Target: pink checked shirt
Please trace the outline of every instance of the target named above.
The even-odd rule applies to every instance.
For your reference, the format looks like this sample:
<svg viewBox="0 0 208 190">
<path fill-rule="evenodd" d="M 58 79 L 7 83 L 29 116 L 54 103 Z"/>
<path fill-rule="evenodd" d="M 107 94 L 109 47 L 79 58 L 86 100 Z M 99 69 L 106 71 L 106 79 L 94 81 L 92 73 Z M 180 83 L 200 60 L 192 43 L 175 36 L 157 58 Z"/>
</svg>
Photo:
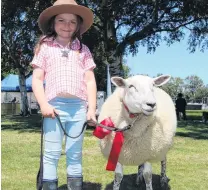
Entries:
<svg viewBox="0 0 208 190">
<path fill-rule="evenodd" d="M 86 83 L 84 79 L 84 75 L 87 70 L 94 69 L 96 65 L 93 60 L 92 56 L 87 46 L 83 44 L 81 53 L 79 50 L 80 46 L 79 44 L 79 40 L 77 39 L 72 42 L 71 49 L 69 46 L 65 47 L 62 46 L 52 38 L 44 40 L 44 44 L 41 44 L 40 51 L 34 57 L 31 64 L 33 67 L 35 66 L 40 68 L 44 70 L 45 74 L 45 94 L 48 101 L 54 98 L 60 94 L 70 94 L 78 97 L 84 100 L 87 100 L 87 90 Z M 68 57 L 63 57 L 61 50 L 65 50 L 64 49 L 68 51 Z"/>
</svg>

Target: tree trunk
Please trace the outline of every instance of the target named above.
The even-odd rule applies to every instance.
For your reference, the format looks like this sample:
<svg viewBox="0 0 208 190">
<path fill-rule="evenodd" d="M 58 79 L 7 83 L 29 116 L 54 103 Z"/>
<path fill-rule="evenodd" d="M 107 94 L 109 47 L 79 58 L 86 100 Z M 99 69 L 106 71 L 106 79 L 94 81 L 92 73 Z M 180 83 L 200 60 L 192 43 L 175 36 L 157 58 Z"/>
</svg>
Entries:
<svg viewBox="0 0 208 190">
<path fill-rule="evenodd" d="M 110 67 L 109 68 L 111 77 L 116 76 L 124 77 L 124 73 L 122 65 L 122 60 L 123 56 L 122 53 L 118 54 L 117 51 L 118 40 L 116 35 L 115 22 L 114 20 L 109 19 L 108 21 L 107 19 L 106 36 L 106 41 L 105 46 L 107 57 L 107 61 Z M 116 86 L 112 85 L 112 91 L 114 91 L 115 87 Z"/>
<path fill-rule="evenodd" d="M 124 76 L 124 72 L 122 66 L 122 55 L 120 55 L 120 56 L 116 54 L 116 49 L 112 50 L 108 53 L 110 54 L 108 58 L 108 61 L 110 65 L 110 70 L 111 76 L 118 76 L 122 77 Z"/>
<path fill-rule="evenodd" d="M 122 59 L 121 57 L 123 56 L 117 56 L 116 54 L 116 50 L 113 50 L 109 52 L 110 56 L 109 54 L 108 60 L 110 73 L 110 77 L 117 76 L 124 77 L 124 72 L 122 66 Z M 112 83 L 111 85 L 112 93 L 115 89 L 115 87 Z"/>
<path fill-rule="evenodd" d="M 26 78 L 24 72 L 19 69 L 19 83 L 20 87 L 21 99 L 21 103 L 22 107 L 21 110 L 21 114 L 22 116 L 26 116 L 29 115 L 29 111 L 28 100 L 27 96 L 26 83 Z"/>
</svg>

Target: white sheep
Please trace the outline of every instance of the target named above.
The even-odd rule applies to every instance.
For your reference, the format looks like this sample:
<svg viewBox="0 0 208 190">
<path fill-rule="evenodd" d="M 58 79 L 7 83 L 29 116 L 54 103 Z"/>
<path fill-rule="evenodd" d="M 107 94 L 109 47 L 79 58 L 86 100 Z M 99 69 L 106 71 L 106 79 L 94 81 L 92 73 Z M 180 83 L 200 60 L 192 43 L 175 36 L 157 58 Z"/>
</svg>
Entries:
<svg viewBox="0 0 208 190">
<path fill-rule="evenodd" d="M 158 87 L 169 81 L 170 77 L 169 75 L 163 75 L 156 78 L 151 78 L 147 76 L 137 75 L 126 79 L 119 77 L 112 77 L 111 80 L 117 87 L 113 94 L 106 100 L 102 107 L 98 120 L 100 122 L 109 117 L 110 117 L 116 127 L 121 129 L 130 124 L 132 124 L 131 128 L 123 133 L 124 135 L 124 142 L 120 153 L 115 171 L 114 190 L 118 190 L 122 179 L 123 178 L 122 165 L 140 166 L 143 164 L 143 171 L 141 166 L 137 177 L 137 185 L 142 177 L 143 176 L 145 181 L 147 190 L 152 190 L 152 170 L 151 165 L 147 162 L 156 161 L 161 161 L 162 166 L 161 177 L 161 186 L 165 188 L 168 184 L 168 180 L 165 172 L 166 168 L 166 155 L 173 143 L 173 138 L 176 132 L 177 122 L 174 103 L 169 95 L 164 91 Z M 102 154 L 108 159 L 112 147 L 112 143 L 116 132 L 112 132 L 100 141 L 100 146 Z M 133 115 L 134 117 L 129 117 Z"/>
</svg>

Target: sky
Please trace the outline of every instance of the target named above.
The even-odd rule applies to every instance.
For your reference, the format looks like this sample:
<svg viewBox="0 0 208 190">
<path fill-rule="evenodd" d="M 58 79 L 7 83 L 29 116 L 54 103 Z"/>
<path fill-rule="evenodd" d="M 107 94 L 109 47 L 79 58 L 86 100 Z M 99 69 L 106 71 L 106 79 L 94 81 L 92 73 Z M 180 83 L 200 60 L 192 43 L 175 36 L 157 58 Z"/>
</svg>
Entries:
<svg viewBox="0 0 208 190">
<path fill-rule="evenodd" d="M 187 51 L 188 46 L 185 40 L 179 43 L 175 43 L 169 47 L 164 44 L 166 43 L 161 43 L 161 45 L 157 48 L 155 52 L 151 54 L 147 54 L 147 49 L 144 47 L 140 47 L 139 51 L 136 56 L 132 57 L 132 54 L 126 57 L 128 67 L 130 67 L 130 74 L 147 74 L 152 77 L 157 76 L 158 73 L 167 74 L 171 75 L 173 77 L 179 77 L 184 79 L 188 76 L 192 75 L 196 75 L 200 77 L 203 81 L 205 85 L 208 84 L 208 52 L 207 50 L 203 53 L 198 50 L 194 53 L 190 53 L 188 49 Z"/>
</svg>

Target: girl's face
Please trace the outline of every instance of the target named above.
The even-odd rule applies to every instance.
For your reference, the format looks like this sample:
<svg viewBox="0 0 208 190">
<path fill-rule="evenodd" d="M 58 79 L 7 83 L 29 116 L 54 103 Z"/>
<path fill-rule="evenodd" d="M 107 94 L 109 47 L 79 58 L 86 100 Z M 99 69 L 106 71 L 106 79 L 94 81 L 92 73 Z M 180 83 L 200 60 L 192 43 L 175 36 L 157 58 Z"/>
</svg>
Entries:
<svg viewBox="0 0 208 190">
<path fill-rule="evenodd" d="M 65 14 L 60 14 L 55 17 L 55 23 L 54 27 L 55 31 L 56 32 L 58 37 L 67 40 L 71 40 L 72 37 L 74 33 L 77 29 L 78 22 L 77 21 L 77 16 L 73 14 L 63 13 Z"/>
</svg>

